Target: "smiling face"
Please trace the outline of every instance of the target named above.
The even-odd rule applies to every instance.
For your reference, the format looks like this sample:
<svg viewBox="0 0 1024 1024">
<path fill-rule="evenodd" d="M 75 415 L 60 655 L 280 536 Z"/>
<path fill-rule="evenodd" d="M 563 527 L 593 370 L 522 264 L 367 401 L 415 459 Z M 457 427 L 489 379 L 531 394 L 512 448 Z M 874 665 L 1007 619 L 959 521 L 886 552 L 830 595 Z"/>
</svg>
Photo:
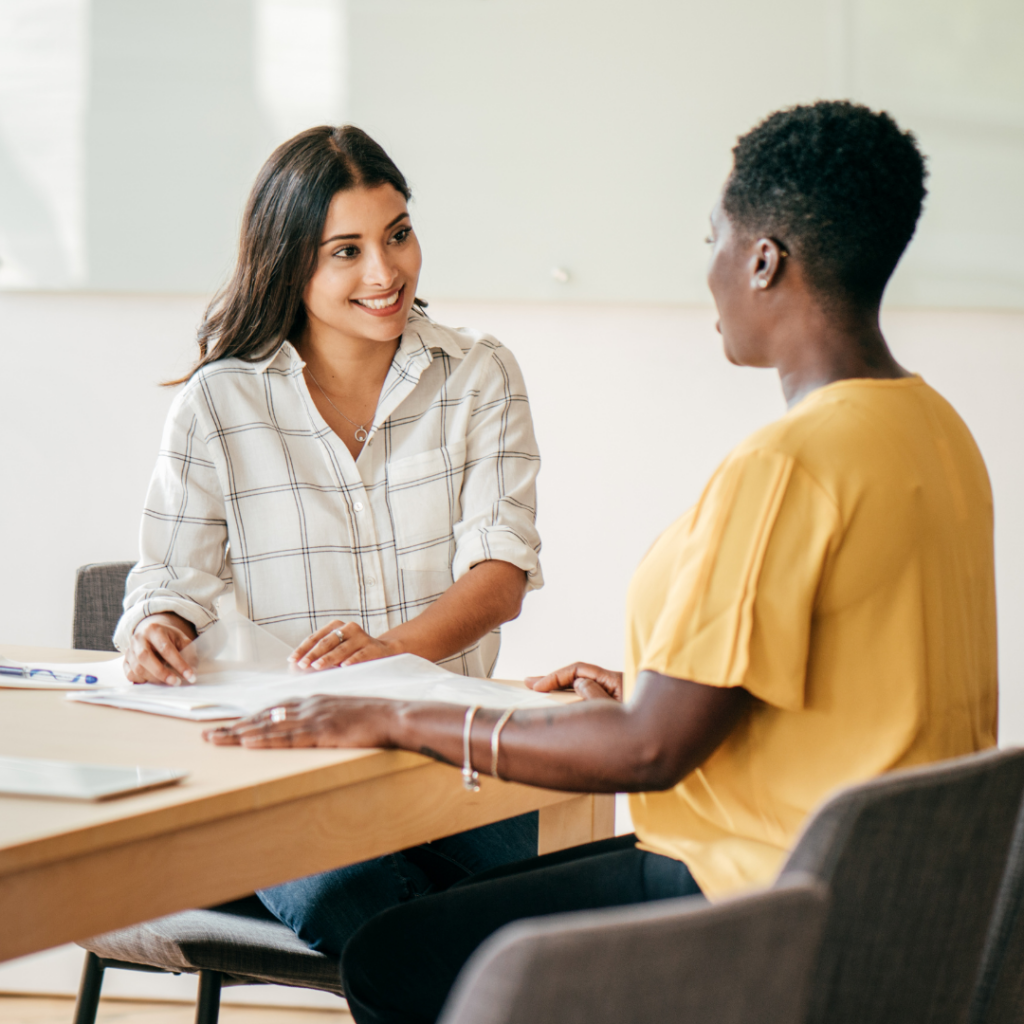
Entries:
<svg viewBox="0 0 1024 1024">
<path fill-rule="evenodd" d="M 316 268 L 302 295 L 308 316 L 307 332 L 362 342 L 395 342 L 404 330 L 414 299 L 422 261 L 420 246 L 413 231 L 405 198 L 389 184 L 371 188 L 359 187 L 336 193 L 331 201 L 321 237 Z"/>
<path fill-rule="evenodd" d="M 764 334 L 761 318 L 762 295 L 758 294 L 770 281 L 763 285 L 765 265 L 758 248 L 761 243 L 743 239 L 736 231 L 718 200 L 711 213 L 711 234 L 707 241 L 712 247 L 707 279 L 720 317 L 716 326 L 723 338 L 724 351 L 729 361 L 737 365 L 756 366 L 770 365 L 764 352 Z"/>
</svg>

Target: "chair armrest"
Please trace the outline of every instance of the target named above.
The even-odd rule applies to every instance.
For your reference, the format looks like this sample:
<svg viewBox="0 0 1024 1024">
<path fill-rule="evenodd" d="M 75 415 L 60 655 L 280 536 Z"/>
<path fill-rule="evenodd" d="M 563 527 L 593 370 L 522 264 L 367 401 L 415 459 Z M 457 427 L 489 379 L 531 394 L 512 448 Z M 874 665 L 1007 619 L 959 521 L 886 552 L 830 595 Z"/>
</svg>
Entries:
<svg viewBox="0 0 1024 1024">
<path fill-rule="evenodd" d="M 502 928 L 477 950 L 458 977 L 441 1018 L 442 1024 L 622 1024 L 631 1020 L 648 1024 L 741 1024 L 755 1020 L 764 1024 L 798 1024 L 802 1020 L 809 975 L 822 926 L 827 899 L 823 885 L 803 876 L 791 876 L 776 888 L 713 905 L 698 897 L 524 920 Z"/>
</svg>

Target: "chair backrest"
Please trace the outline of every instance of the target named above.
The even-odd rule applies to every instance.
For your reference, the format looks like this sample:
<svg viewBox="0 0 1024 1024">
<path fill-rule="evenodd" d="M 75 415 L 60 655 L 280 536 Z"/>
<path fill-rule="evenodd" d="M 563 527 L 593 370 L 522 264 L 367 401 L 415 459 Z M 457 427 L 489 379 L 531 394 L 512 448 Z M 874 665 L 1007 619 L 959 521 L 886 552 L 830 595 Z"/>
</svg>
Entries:
<svg viewBox="0 0 1024 1024">
<path fill-rule="evenodd" d="M 807 1024 L 862 1024 L 866 1021 L 897 1021 L 901 1024 L 962 1022 L 967 1014 L 987 933 L 1024 790 L 1024 750 L 989 751 L 884 776 L 838 793 L 812 816 L 783 869 L 811 875 L 828 885 L 831 901 L 812 981 Z"/>
<path fill-rule="evenodd" d="M 968 1024 L 1019 1024 L 1024 1018 L 1024 807 L 1022 807 L 1012 841 L 1007 863 L 989 930 L 978 979 L 968 1017 Z"/>
<path fill-rule="evenodd" d="M 709 906 L 700 896 L 627 907 L 549 916 L 517 922 L 501 929 L 478 949 L 460 974 L 441 1016 L 442 1024 L 734 1024 L 799 1024 L 805 1004 L 808 975 L 824 918 L 827 898 L 825 888 L 808 879 L 789 879 L 785 887 Z"/>
<path fill-rule="evenodd" d="M 72 647 L 81 650 L 116 651 L 112 641 L 113 634 L 122 611 L 126 579 L 133 566 L 134 562 L 109 562 L 84 565 L 76 571 Z"/>
</svg>

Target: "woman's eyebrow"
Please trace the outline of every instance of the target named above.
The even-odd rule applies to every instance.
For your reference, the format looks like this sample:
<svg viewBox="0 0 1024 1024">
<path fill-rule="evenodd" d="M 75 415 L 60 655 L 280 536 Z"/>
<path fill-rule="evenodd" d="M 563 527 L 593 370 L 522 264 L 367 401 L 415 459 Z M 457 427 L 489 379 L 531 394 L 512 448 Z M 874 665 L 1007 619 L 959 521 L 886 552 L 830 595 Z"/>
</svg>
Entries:
<svg viewBox="0 0 1024 1024">
<path fill-rule="evenodd" d="M 351 240 L 358 239 L 362 237 L 358 232 L 353 234 L 335 235 L 319 243 L 325 245 L 340 240 Z M 403 219 L 409 217 L 409 213 L 406 211 L 401 213 L 385 226 L 385 230 L 388 230 L 394 226 Z"/>
</svg>

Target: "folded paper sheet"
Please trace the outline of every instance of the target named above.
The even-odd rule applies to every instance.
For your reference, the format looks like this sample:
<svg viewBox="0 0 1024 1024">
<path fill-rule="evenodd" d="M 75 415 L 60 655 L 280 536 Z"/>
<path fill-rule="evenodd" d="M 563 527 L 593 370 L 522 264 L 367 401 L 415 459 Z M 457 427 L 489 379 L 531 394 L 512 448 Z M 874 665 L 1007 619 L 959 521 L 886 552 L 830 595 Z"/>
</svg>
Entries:
<svg viewBox="0 0 1024 1024">
<path fill-rule="evenodd" d="M 452 673 L 416 656 L 406 654 L 349 667 L 315 672 L 301 672 L 287 665 L 288 647 L 264 630 L 239 616 L 228 616 L 185 649 L 186 659 L 197 670 L 197 684 L 177 687 L 149 684 L 71 692 L 66 699 L 201 721 L 210 721 L 243 717 L 286 700 L 322 694 L 389 698 L 399 700 L 432 700 L 465 705 L 477 704 L 488 707 L 550 706 L 556 702 L 542 694 L 483 679 L 472 678 Z"/>
</svg>

